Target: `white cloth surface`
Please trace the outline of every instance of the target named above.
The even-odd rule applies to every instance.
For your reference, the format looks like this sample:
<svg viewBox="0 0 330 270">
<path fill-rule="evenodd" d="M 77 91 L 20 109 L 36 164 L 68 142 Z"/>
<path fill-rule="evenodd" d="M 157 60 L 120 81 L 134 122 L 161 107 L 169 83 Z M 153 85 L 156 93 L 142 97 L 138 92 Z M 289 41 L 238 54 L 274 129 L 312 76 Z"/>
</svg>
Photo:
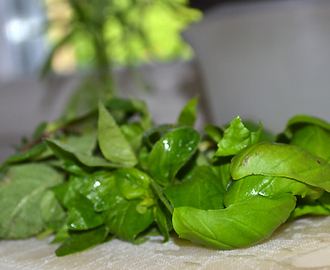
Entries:
<svg viewBox="0 0 330 270">
<path fill-rule="evenodd" d="M 54 253 L 59 244 L 49 245 L 51 238 L 39 241 L 34 238 L 25 240 L 7 241 L 0 241 L 0 269 L 17 270 L 33 270 L 56 269 L 66 270 L 103 269 L 132 269 L 136 270 L 159 269 L 288 269 L 330 269 L 330 217 L 305 217 L 283 225 L 275 231 L 273 235 L 268 239 L 251 247 L 228 251 L 219 251 L 196 245 L 188 241 L 172 236 L 170 241 L 162 244 L 162 237 L 153 237 L 147 242 L 138 246 L 116 239 L 79 253 L 59 258 Z"/>
</svg>

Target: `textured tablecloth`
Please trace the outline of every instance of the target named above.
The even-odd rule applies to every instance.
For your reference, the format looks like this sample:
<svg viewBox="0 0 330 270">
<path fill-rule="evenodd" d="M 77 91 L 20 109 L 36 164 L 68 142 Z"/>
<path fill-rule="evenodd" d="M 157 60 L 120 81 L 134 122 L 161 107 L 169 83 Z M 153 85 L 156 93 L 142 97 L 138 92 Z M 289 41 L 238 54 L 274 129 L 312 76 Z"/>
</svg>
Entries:
<svg viewBox="0 0 330 270">
<path fill-rule="evenodd" d="M 83 252 L 59 258 L 55 256 L 54 252 L 59 245 L 49 245 L 51 237 L 40 241 L 33 238 L 27 240 L 7 241 L 0 241 L 0 269 L 12 270 L 17 269 L 41 270 L 46 269 L 73 269 L 77 270 L 92 269 L 132 269 L 136 270 L 157 269 L 244 269 L 330 269 L 330 217 L 310 217 L 299 219 L 283 225 L 268 239 L 252 247 L 229 251 L 219 251 L 195 245 L 188 241 L 173 236 L 168 243 L 162 243 L 162 237 L 153 237 L 147 242 L 138 246 L 116 239 Z"/>
</svg>

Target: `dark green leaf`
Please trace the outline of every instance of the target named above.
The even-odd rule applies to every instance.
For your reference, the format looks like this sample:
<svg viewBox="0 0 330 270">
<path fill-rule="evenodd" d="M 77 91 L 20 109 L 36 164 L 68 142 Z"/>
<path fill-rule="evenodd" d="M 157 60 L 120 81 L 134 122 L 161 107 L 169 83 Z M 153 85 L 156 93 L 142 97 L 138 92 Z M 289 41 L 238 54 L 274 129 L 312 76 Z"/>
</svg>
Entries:
<svg viewBox="0 0 330 270">
<path fill-rule="evenodd" d="M 161 202 L 160 203 L 156 205 L 153 209 L 155 218 L 155 220 L 161 233 L 164 237 L 164 242 L 166 242 L 168 241 L 170 236 L 169 233 L 173 228 L 172 221 L 172 216 L 171 214 Z"/>
<path fill-rule="evenodd" d="M 122 239 L 127 241 L 134 242 L 137 235 L 148 228 L 152 223 L 154 219 L 152 208 L 149 208 L 142 214 L 137 211 L 137 207 L 141 201 L 137 199 L 135 200 L 122 200 L 119 202 L 112 208 L 105 212 L 105 223 L 109 228 L 111 232 L 118 236 Z"/>
<path fill-rule="evenodd" d="M 137 169 L 133 168 L 128 168 L 126 169 L 119 169 L 115 172 L 116 182 L 118 188 L 125 198 L 129 200 L 133 199 L 144 198 L 149 198 L 151 199 L 152 193 L 150 185 L 150 177 L 146 174 Z"/>
<path fill-rule="evenodd" d="M 191 128 L 179 128 L 164 135 L 154 146 L 149 156 L 149 160 L 148 165 L 150 174 L 157 183 L 161 185 L 166 186 L 170 185 L 179 169 L 189 160 L 196 151 L 201 137 L 198 132 Z"/>
<path fill-rule="evenodd" d="M 205 166 L 201 166 L 196 169 L 194 174 L 191 179 L 181 184 L 175 185 L 167 188 L 164 192 L 167 197 L 170 201 L 174 208 L 185 206 L 190 206 L 196 208 L 205 210 L 214 209 L 223 209 L 224 189 L 221 183 L 215 174 L 210 167 Z"/>
<path fill-rule="evenodd" d="M 92 202 L 88 199 L 78 193 L 71 202 L 70 206 L 68 209 L 68 215 L 69 215 L 67 223 L 70 229 L 75 230 L 85 230 L 97 227 L 104 223 L 102 215 L 99 213 L 95 212 Z"/>
<path fill-rule="evenodd" d="M 107 236 L 108 232 L 105 226 L 101 226 L 101 227 L 86 231 L 80 232 L 76 232 L 71 235 L 64 242 L 55 252 L 58 257 L 60 257 L 75 253 L 80 252 L 87 249 L 97 245 L 103 242 Z"/>
<path fill-rule="evenodd" d="M 19 152 L 19 153 L 13 155 L 6 159 L 0 167 L 0 170 L 7 164 L 17 163 L 27 161 L 41 154 L 47 150 L 47 146 L 42 142 L 40 143 L 39 143 L 33 147 L 23 152 Z"/>
</svg>

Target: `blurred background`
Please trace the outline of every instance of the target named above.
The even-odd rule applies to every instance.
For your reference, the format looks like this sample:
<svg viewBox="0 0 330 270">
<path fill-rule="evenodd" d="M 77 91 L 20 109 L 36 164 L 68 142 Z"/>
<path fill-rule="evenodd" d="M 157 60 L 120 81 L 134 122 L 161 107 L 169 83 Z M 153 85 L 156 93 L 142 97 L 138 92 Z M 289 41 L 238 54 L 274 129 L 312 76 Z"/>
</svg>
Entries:
<svg viewBox="0 0 330 270">
<path fill-rule="evenodd" d="M 196 128 L 201 129 L 205 123 L 224 125 L 239 115 L 245 120 L 261 121 L 265 127 L 275 133 L 282 132 L 289 117 L 302 113 L 314 115 L 329 121 L 330 49 L 330 0 L 275 0 L 271 1 L 197 0 L 138 0 L 1 0 L 0 8 L 0 162 L 12 153 L 23 137 L 29 137 L 39 122 L 53 120 L 64 114 L 74 115 L 109 95 L 125 96 L 129 95 L 146 100 L 156 123 L 174 122 L 185 103 L 196 95 L 200 96 L 199 116 Z M 79 106 L 67 108 L 73 95 Z M 96 98 L 90 98 L 94 92 Z"/>
</svg>

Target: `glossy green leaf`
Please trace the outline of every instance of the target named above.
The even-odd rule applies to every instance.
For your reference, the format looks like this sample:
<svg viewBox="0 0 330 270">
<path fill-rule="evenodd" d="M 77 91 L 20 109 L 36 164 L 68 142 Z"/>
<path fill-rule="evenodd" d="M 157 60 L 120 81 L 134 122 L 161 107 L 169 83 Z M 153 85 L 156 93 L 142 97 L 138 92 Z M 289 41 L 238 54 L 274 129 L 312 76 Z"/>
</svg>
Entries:
<svg viewBox="0 0 330 270">
<path fill-rule="evenodd" d="M 99 213 L 95 212 L 93 205 L 91 201 L 85 197 L 79 194 L 77 194 L 73 199 L 68 209 L 68 217 L 67 224 L 71 230 L 85 230 L 97 227 L 103 224 L 104 222 L 102 215 Z"/>
<path fill-rule="evenodd" d="M 118 169 L 115 173 L 116 183 L 118 190 L 122 193 L 125 198 L 129 200 L 134 199 L 151 197 L 152 193 L 150 185 L 150 177 L 146 174 L 139 170 L 134 168 L 129 168 L 125 169 Z"/>
<path fill-rule="evenodd" d="M 1 207 L 0 216 L 0 238 L 26 238 L 37 234 L 45 227 L 45 222 L 43 221 L 40 209 L 40 199 L 45 190 L 52 186 L 56 185 L 62 182 L 64 177 L 63 175 L 50 167 L 46 165 L 30 163 L 31 164 L 17 165 L 13 166 L 8 170 L 6 175 L 0 179 L 0 203 Z"/>
<path fill-rule="evenodd" d="M 152 223 L 154 219 L 152 208 L 149 208 L 142 214 L 137 211 L 137 207 L 141 201 L 137 199 L 133 200 L 122 200 L 115 205 L 104 213 L 105 218 L 105 222 L 106 226 L 108 226 L 110 231 L 122 239 L 127 241 L 134 242 L 137 235 L 148 228 Z"/>
<path fill-rule="evenodd" d="M 116 163 L 121 164 L 128 167 L 134 167 L 137 163 L 137 159 L 129 143 L 124 136 L 120 130 L 112 116 L 109 113 L 104 106 L 100 102 L 99 107 L 98 134 L 99 146 L 105 158 L 110 161 Z"/>
<path fill-rule="evenodd" d="M 259 127 L 257 132 L 252 132 L 244 126 L 239 116 L 231 122 L 229 127 L 224 131 L 224 135 L 218 144 L 218 149 L 214 156 L 227 156 L 234 155 L 240 152 L 242 149 L 259 141 L 262 133 L 262 126 L 260 122 Z"/>
<path fill-rule="evenodd" d="M 310 186 L 301 182 L 292 179 L 280 177 L 265 176 L 261 175 L 252 175 L 236 181 L 232 181 L 229 187 L 225 197 L 225 206 L 227 207 L 230 205 L 243 202 L 253 196 L 260 195 L 269 197 L 278 196 L 282 194 L 289 193 L 293 195 L 298 195 L 302 197 L 302 198 L 307 197 L 316 200 L 323 194 L 324 190 L 320 188 Z"/>
<path fill-rule="evenodd" d="M 97 245 L 103 242 L 106 238 L 108 234 L 108 231 L 105 226 L 101 226 L 101 227 L 86 231 L 78 232 L 76 232 L 68 237 L 64 242 L 55 252 L 58 257 L 60 257 L 75 253 L 80 252 Z"/>
<path fill-rule="evenodd" d="M 164 192 L 167 197 L 170 201 L 174 208 L 184 206 L 188 206 L 196 208 L 205 210 L 216 209 L 222 209 L 224 205 L 223 206 L 224 196 L 224 189 L 221 183 L 218 178 L 209 166 L 201 166 L 196 169 L 194 174 L 191 179 L 181 184 L 179 184 L 166 188 Z"/>
<path fill-rule="evenodd" d="M 284 177 L 297 180 L 312 186 L 319 187 L 327 191 L 330 191 L 330 164 L 321 158 L 315 156 L 298 146 L 282 144 L 261 142 L 246 148 L 232 159 L 231 172 L 233 179 L 237 180 L 245 177 L 249 175 L 254 175 L 258 174 L 262 175 L 271 176 Z"/>
<path fill-rule="evenodd" d="M 269 237 L 282 223 L 286 221 L 296 204 L 294 195 L 286 194 L 281 196 L 271 198 L 260 196 L 255 196 L 243 203 L 234 204 L 225 209 L 217 210 L 203 210 L 190 207 L 181 207 L 174 209 L 173 216 L 173 222 L 174 230 L 178 233 L 179 237 L 187 239 L 195 243 L 204 245 L 216 249 L 231 249 L 249 246 Z"/>
<path fill-rule="evenodd" d="M 55 195 L 51 190 L 46 190 L 43 194 L 40 200 L 40 207 L 41 215 L 43 220 L 48 223 L 62 220 L 67 217 L 66 216 L 65 210 L 63 208 L 60 204 Z"/>
<path fill-rule="evenodd" d="M 157 183 L 163 186 L 166 186 L 170 185 L 179 169 L 189 160 L 196 151 L 200 140 L 201 136 L 198 132 L 191 128 L 179 128 L 175 130 L 168 133 L 161 138 L 154 146 L 149 156 L 148 166 L 150 174 Z"/>
<path fill-rule="evenodd" d="M 178 123 L 186 126 L 193 127 L 195 123 L 197 116 L 197 110 L 198 96 L 189 101 L 185 106 L 180 113 L 178 120 Z"/>
</svg>

